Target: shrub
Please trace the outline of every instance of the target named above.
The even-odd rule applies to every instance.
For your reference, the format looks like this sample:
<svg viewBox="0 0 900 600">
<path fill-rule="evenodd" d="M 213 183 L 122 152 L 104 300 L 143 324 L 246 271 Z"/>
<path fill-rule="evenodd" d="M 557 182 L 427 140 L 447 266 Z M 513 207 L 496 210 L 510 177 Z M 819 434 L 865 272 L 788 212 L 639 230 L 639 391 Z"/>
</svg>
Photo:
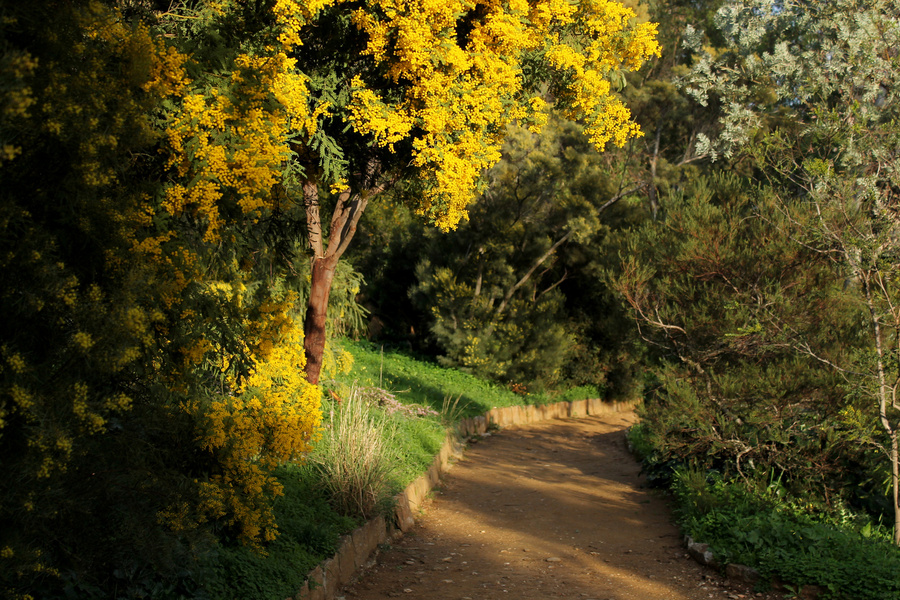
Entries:
<svg viewBox="0 0 900 600">
<path fill-rule="evenodd" d="M 578 400 L 604 398 L 605 392 L 592 385 L 584 385 L 572 388 L 564 392 L 559 398 L 560 401 L 576 401 Z"/>
<path fill-rule="evenodd" d="M 293 596 L 302 585 L 309 571 L 336 551 L 339 544 L 340 536 L 356 526 L 357 520 L 337 514 L 329 504 L 329 498 L 320 485 L 318 477 L 311 466 L 289 463 L 278 468 L 275 472 L 285 492 L 277 499 L 274 505 L 279 534 L 275 541 L 266 545 L 264 555 L 234 541 L 225 541 L 217 551 L 208 556 L 207 569 L 201 590 L 194 591 L 190 597 L 197 599 L 240 600 L 251 598 L 262 600 L 279 600 Z"/>
<path fill-rule="evenodd" d="M 673 491 L 676 497 L 678 522 L 685 533 L 708 545 L 721 564 L 738 563 L 754 567 L 761 573 L 764 586 L 774 577 L 797 586 L 812 584 L 824 587 L 823 600 L 894 600 L 900 596 L 900 580 L 895 576 L 900 570 L 900 550 L 890 543 L 890 534 L 886 528 L 875 526 L 863 518 L 854 518 L 845 511 L 830 513 L 818 509 L 814 512 L 785 496 L 779 484 L 773 482 L 761 489 L 755 489 L 742 481 L 727 482 L 716 476 L 710 477 L 699 471 L 679 470 L 674 479 Z"/>
</svg>

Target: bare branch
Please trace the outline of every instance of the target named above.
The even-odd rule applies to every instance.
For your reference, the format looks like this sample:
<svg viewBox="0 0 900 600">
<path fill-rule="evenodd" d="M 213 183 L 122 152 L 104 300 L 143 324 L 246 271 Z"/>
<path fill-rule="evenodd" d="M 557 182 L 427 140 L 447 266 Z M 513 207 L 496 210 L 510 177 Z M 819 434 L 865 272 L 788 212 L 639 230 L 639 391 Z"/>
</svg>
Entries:
<svg viewBox="0 0 900 600">
<path fill-rule="evenodd" d="M 531 277 L 544 261 L 546 261 L 556 250 L 560 246 L 570 238 L 574 234 L 574 230 L 570 230 L 558 240 L 536 261 L 525 275 L 515 284 L 508 290 L 504 298 L 495 311 L 495 317 L 501 315 L 506 309 L 513 296 Z"/>
<path fill-rule="evenodd" d="M 562 277 L 556 282 L 544 290 L 536 296 L 535 300 L 539 299 L 540 297 L 557 287 L 567 279 L 568 279 L 568 271 L 564 270 Z"/>
<path fill-rule="evenodd" d="M 305 206 L 309 241 L 315 257 L 319 258 L 324 257 L 323 238 L 319 206 L 318 186 L 315 182 L 307 180 L 302 186 Z"/>
</svg>

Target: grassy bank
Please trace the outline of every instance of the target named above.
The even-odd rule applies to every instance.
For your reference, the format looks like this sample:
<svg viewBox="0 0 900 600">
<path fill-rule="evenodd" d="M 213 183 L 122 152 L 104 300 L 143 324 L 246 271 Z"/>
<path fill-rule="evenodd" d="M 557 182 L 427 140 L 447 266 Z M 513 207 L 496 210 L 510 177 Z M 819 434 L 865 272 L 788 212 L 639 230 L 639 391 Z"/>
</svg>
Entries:
<svg viewBox="0 0 900 600">
<path fill-rule="evenodd" d="M 309 571 L 336 551 L 340 536 L 351 531 L 370 515 L 390 508 L 390 499 L 428 469 L 444 441 L 447 425 L 460 418 L 482 414 L 491 408 L 540 401 L 546 398 L 517 395 L 506 389 L 453 369 L 448 369 L 364 342 L 341 341 L 337 344 L 354 356 L 352 371 L 325 384 L 326 396 L 323 404 L 324 434 L 315 451 L 304 464 L 284 465 L 276 473 L 285 493 L 277 500 L 275 507 L 280 536 L 265 548 L 265 555 L 234 542 L 222 542 L 209 552 L 192 580 L 189 593 L 169 593 L 168 597 L 219 600 L 283 600 L 298 591 Z M 365 441 L 378 441 L 381 458 L 372 458 L 373 448 Z M 334 439 L 338 431 L 347 438 Z M 357 424 L 349 428 L 347 423 L 355 420 Z"/>
<path fill-rule="evenodd" d="M 447 398 L 458 403 L 462 417 L 479 415 L 494 407 L 546 402 L 546 396 L 518 395 L 505 388 L 454 369 L 444 368 L 434 363 L 416 359 L 396 351 L 364 341 L 341 340 L 340 345 L 354 356 L 353 369 L 349 376 L 343 377 L 340 383 L 382 388 L 393 392 L 406 404 L 421 404 L 440 412 Z"/>
</svg>

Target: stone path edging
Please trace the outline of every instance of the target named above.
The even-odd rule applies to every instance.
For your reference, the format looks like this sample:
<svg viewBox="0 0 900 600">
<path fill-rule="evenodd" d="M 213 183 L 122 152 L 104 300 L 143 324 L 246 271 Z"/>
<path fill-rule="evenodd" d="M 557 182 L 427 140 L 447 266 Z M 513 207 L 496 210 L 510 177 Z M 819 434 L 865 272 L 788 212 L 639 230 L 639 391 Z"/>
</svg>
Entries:
<svg viewBox="0 0 900 600">
<path fill-rule="evenodd" d="M 685 536 L 684 543 L 689 555 L 700 564 L 719 569 L 721 565 L 707 544 L 695 542 L 690 536 Z M 761 576 L 757 570 L 749 566 L 733 563 L 725 564 L 725 574 L 727 578 L 742 582 L 754 586 L 759 580 Z M 799 589 L 797 597 L 801 600 L 817 600 L 824 590 L 821 586 L 806 584 Z M 776 578 L 768 582 L 772 588 L 783 592 L 787 587 Z"/>
<path fill-rule="evenodd" d="M 415 517 L 429 493 L 438 484 L 441 475 L 449 469 L 451 462 L 462 455 L 465 447 L 464 439 L 478 435 L 484 435 L 492 427 L 505 427 L 548 420 L 606 414 L 634 409 L 636 402 L 605 402 L 599 399 L 592 399 L 557 403 L 540 406 L 515 406 L 494 408 L 483 415 L 461 420 L 453 432 L 449 432 L 443 445 L 427 472 L 415 480 L 402 492 L 395 497 L 395 509 L 391 523 L 382 516 L 374 518 L 351 533 L 342 537 L 340 547 L 333 557 L 324 561 L 309 573 L 307 581 L 295 596 L 294 600 L 332 600 L 337 592 L 351 581 L 355 574 L 373 561 L 380 545 L 410 529 L 415 523 Z"/>
</svg>

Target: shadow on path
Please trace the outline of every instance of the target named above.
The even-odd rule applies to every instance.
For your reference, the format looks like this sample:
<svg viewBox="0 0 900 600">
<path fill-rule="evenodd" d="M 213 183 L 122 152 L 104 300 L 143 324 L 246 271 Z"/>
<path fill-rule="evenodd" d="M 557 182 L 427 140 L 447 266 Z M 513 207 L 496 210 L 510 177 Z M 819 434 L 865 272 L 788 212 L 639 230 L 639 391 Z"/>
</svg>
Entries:
<svg viewBox="0 0 900 600">
<path fill-rule="evenodd" d="M 605 600 L 724 600 L 759 597 L 741 588 L 729 588 L 716 573 L 688 560 L 664 501 L 642 489 L 638 465 L 625 448 L 624 429 L 635 421 L 631 412 L 552 421 L 508 429 L 488 437 L 473 446 L 445 477 L 443 484 L 413 530 L 380 557 L 377 565 L 339 595 L 370 600 L 399 597 L 415 600 L 506 600 L 559 598 Z"/>
</svg>

